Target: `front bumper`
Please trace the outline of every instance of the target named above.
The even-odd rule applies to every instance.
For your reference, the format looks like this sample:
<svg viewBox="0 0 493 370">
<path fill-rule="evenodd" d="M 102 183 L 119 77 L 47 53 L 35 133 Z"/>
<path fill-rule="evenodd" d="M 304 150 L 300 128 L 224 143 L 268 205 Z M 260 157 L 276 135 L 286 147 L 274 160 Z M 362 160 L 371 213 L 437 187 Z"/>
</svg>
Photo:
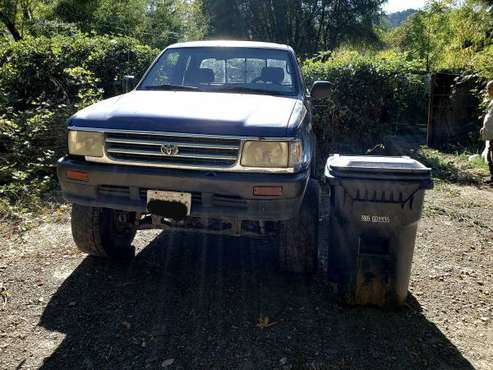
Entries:
<svg viewBox="0 0 493 370">
<path fill-rule="evenodd" d="M 205 216 L 224 219 L 235 218 L 241 220 L 264 221 L 284 221 L 292 218 L 298 213 L 309 178 L 309 170 L 293 174 L 270 174 L 236 173 L 168 169 L 99 164 L 68 158 L 61 158 L 58 163 L 57 171 L 64 198 L 69 202 L 82 205 L 146 213 L 146 198 L 147 190 L 160 190 L 186 192 L 192 193 L 192 201 L 191 216 Z M 254 186 L 281 186 L 283 190 L 282 195 L 277 197 L 253 196 Z M 89 180 L 85 182 L 68 179 L 66 175 L 68 170 L 84 171 L 89 173 Z"/>
</svg>

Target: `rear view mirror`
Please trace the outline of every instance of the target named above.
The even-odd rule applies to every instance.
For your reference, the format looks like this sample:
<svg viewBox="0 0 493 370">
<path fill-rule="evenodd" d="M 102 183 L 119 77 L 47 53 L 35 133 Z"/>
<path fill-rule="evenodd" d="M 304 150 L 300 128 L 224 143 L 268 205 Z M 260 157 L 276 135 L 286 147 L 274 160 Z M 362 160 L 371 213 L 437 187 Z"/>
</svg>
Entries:
<svg viewBox="0 0 493 370">
<path fill-rule="evenodd" d="M 326 81 L 316 81 L 313 85 L 312 89 L 310 94 L 312 99 L 321 99 L 325 98 L 329 96 L 329 92 L 332 85 L 330 82 Z"/>
<path fill-rule="evenodd" d="M 123 77 L 123 89 L 125 93 L 129 92 L 131 90 L 135 87 L 135 76 L 131 75 L 127 75 Z"/>
</svg>

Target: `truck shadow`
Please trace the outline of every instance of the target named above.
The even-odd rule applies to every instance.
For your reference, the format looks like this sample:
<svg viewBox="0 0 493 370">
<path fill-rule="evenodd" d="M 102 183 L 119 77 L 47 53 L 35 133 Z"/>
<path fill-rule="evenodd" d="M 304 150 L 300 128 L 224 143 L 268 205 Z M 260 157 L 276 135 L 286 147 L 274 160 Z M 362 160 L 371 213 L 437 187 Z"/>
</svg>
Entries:
<svg viewBox="0 0 493 370">
<path fill-rule="evenodd" d="M 322 279 L 287 276 L 276 271 L 276 249 L 271 241 L 172 232 L 159 234 L 128 266 L 120 266 L 92 258 L 86 258 L 56 292 L 42 315 L 40 325 L 48 330 L 62 332 L 67 336 L 57 349 L 43 364 L 43 369 L 84 368 L 88 369 L 159 368 L 172 364 L 167 368 L 201 369 L 260 369 L 281 368 L 304 369 L 373 368 L 473 368 L 438 328 L 424 317 L 416 300 L 411 296 L 408 307 L 396 312 L 367 308 L 344 308 L 335 303 Z"/>
</svg>

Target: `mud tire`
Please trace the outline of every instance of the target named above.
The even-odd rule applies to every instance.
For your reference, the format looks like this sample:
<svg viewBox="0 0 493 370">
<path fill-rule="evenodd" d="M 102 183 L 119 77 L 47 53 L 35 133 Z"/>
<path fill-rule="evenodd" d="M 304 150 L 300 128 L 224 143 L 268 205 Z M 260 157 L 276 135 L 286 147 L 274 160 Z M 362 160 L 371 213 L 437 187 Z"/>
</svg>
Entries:
<svg viewBox="0 0 493 370">
<path fill-rule="evenodd" d="M 127 259 L 132 258 L 135 254 L 135 250 L 132 243 L 136 233 L 136 229 L 133 225 L 135 220 L 135 213 L 114 210 L 110 209 L 84 206 L 74 204 L 72 208 L 71 221 L 73 239 L 79 250 L 90 255 L 100 257 L 104 257 L 112 259 Z M 126 223 L 120 222 L 122 217 L 126 219 Z"/>
</svg>

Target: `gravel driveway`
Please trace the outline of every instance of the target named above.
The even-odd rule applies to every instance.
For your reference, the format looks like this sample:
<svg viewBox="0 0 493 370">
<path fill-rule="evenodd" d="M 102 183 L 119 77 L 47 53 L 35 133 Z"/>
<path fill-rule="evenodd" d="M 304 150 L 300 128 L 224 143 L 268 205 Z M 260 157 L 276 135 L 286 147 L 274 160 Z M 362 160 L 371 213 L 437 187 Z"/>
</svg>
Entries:
<svg viewBox="0 0 493 370">
<path fill-rule="evenodd" d="M 420 226 L 412 276 L 411 291 L 407 306 L 398 311 L 386 311 L 374 308 L 351 308 L 337 305 L 322 276 L 307 278 L 284 275 L 277 271 L 275 241 L 152 231 L 140 232 L 135 243 L 139 253 L 130 265 L 115 265 L 79 254 L 73 244 L 67 215 L 58 223 L 43 223 L 22 235 L 9 235 L 8 231 L 1 237 L 0 280 L 8 300 L 0 312 L 0 369 L 44 368 L 49 369 L 125 369 L 129 368 L 208 369 L 448 369 L 493 369 L 493 221 L 492 216 L 493 190 L 486 188 L 440 185 L 428 194 L 424 218 Z"/>
</svg>

